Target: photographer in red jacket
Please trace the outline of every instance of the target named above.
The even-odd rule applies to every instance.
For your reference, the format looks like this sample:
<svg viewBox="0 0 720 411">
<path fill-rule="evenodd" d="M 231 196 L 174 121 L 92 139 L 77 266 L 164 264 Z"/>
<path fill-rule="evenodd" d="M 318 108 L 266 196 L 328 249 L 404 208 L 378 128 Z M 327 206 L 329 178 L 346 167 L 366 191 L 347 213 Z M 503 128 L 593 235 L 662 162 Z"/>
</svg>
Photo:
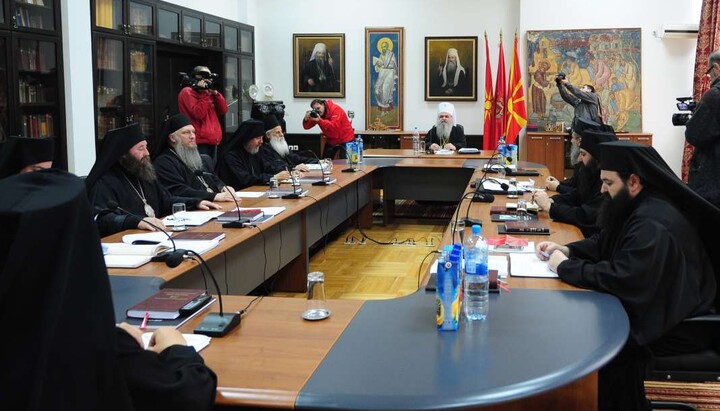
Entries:
<svg viewBox="0 0 720 411">
<path fill-rule="evenodd" d="M 179 111 L 187 116 L 195 129 L 197 146 L 200 153 L 208 155 L 217 161 L 217 148 L 221 143 L 223 132 L 218 116 L 223 115 L 227 112 L 228 106 L 223 95 L 214 88 L 214 81 L 218 76 L 205 66 L 196 66 L 192 72 L 192 77 L 186 86 L 182 88 L 178 96 Z"/>
<path fill-rule="evenodd" d="M 310 103 L 312 110 L 307 111 L 303 120 L 303 126 L 306 130 L 312 128 L 317 124 L 327 139 L 325 145 L 323 152 L 323 157 L 333 158 L 338 150 L 340 150 L 340 158 L 346 158 L 345 144 L 354 140 L 354 131 L 346 113 L 343 108 L 336 104 L 331 100 L 315 99 Z"/>
</svg>

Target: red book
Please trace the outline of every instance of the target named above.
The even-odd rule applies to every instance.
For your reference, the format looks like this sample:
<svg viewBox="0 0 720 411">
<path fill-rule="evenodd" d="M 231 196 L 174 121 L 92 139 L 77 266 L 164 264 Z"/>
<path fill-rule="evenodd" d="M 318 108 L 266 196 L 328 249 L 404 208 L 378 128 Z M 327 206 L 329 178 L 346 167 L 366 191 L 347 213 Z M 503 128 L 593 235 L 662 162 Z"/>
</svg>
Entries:
<svg viewBox="0 0 720 411">
<path fill-rule="evenodd" d="M 238 212 L 240 219 L 245 219 L 249 221 L 254 221 L 262 217 L 263 217 L 264 213 L 259 209 L 246 209 L 248 210 L 234 211 L 229 211 L 224 213 L 217 217 L 217 221 L 222 222 L 229 222 L 238 220 Z"/>
<path fill-rule="evenodd" d="M 226 234 L 222 232 L 208 232 L 188 231 L 184 231 L 186 232 L 177 233 L 172 236 L 174 240 L 195 240 L 204 241 L 221 240 L 225 238 Z"/>
<path fill-rule="evenodd" d="M 127 317 L 142 318 L 147 314 L 152 319 L 175 319 L 181 315 L 180 311 L 183 307 L 206 294 L 206 290 L 188 289 L 164 289 L 126 310 Z"/>
</svg>

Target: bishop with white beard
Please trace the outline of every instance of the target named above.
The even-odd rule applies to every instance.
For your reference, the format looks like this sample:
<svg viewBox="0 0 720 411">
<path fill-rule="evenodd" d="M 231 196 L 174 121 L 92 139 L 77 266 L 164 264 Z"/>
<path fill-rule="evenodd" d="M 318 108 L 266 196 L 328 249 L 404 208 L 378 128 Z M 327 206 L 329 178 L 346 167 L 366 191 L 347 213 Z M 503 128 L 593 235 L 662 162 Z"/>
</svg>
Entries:
<svg viewBox="0 0 720 411">
<path fill-rule="evenodd" d="M 425 138 L 425 146 L 432 151 L 436 151 L 440 149 L 453 150 L 457 150 L 466 147 L 466 140 L 463 126 L 457 123 L 455 109 L 453 104 L 447 102 L 443 102 L 438 105 L 436 124 L 427 134 Z"/>
<path fill-rule="evenodd" d="M 303 172 L 310 171 L 306 164 L 316 164 L 320 161 L 315 157 L 302 156 L 290 150 L 283 133 L 281 124 L 275 116 L 271 114 L 264 117 L 263 121 L 265 126 L 265 138 L 268 143 L 261 146 L 259 154 L 263 167 L 272 173 L 277 173 L 284 170 L 297 170 Z"/>
</svg>

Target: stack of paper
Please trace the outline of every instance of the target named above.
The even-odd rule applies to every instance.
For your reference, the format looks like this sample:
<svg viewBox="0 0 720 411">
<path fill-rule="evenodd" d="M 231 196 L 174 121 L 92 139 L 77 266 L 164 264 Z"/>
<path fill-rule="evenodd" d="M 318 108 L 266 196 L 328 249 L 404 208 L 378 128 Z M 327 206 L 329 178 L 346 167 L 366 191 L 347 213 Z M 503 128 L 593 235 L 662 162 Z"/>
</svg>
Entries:
<svg viewBox="0 0 720 411">
<path fill-rule="evenodd" d="M 542 261 L 533 253 L 510 253 L 510 275 L 514 276 L 523 277 L 556 278 L 559 276 L 550 270 L 547 261 Z"/>
<path fill-rule="evenodd" d="M 184 214 L 184 222 L 179 222 L 175 220 L 174 216 L 171 215 L 166 217 L 162 220 L 163 224 L 167 227 L 171 227 L 175 225 L 200 226 L 223 213 L 220 211 L 189 211 Z"/>
<path fill-rule="evenodd" d="M 209 345 L 211 340 L 211 337 L 205 335 L 197 334 L 182 334 L 186 341 L 186 345 L 191 346 L 198 352 L 200 351 Z M 142 337 L 145 349 L 148 349 L 151 338 L 153 333 L 148 332 L 142 334 Z"/>
</svg>

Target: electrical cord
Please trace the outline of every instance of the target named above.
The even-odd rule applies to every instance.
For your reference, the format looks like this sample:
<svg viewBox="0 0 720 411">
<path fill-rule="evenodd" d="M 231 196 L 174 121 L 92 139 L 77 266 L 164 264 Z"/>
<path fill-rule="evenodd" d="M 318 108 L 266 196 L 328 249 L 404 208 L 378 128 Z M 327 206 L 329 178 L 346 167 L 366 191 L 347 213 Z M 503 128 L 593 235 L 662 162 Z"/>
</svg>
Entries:
<svg viewBox="0 0 720 411">
<path fill-rule="evenodd" d="M 417 288 L 420 288 L 421 277 L 422 273 L 422 268 L 424 264 L 426 259 L 430 256 L 434 254 L 441 254 L 441 252 L 437 250 L 433 250 L 428 253 L 422 260 L 418 269 L 417 284 Z"/>
</svg>

